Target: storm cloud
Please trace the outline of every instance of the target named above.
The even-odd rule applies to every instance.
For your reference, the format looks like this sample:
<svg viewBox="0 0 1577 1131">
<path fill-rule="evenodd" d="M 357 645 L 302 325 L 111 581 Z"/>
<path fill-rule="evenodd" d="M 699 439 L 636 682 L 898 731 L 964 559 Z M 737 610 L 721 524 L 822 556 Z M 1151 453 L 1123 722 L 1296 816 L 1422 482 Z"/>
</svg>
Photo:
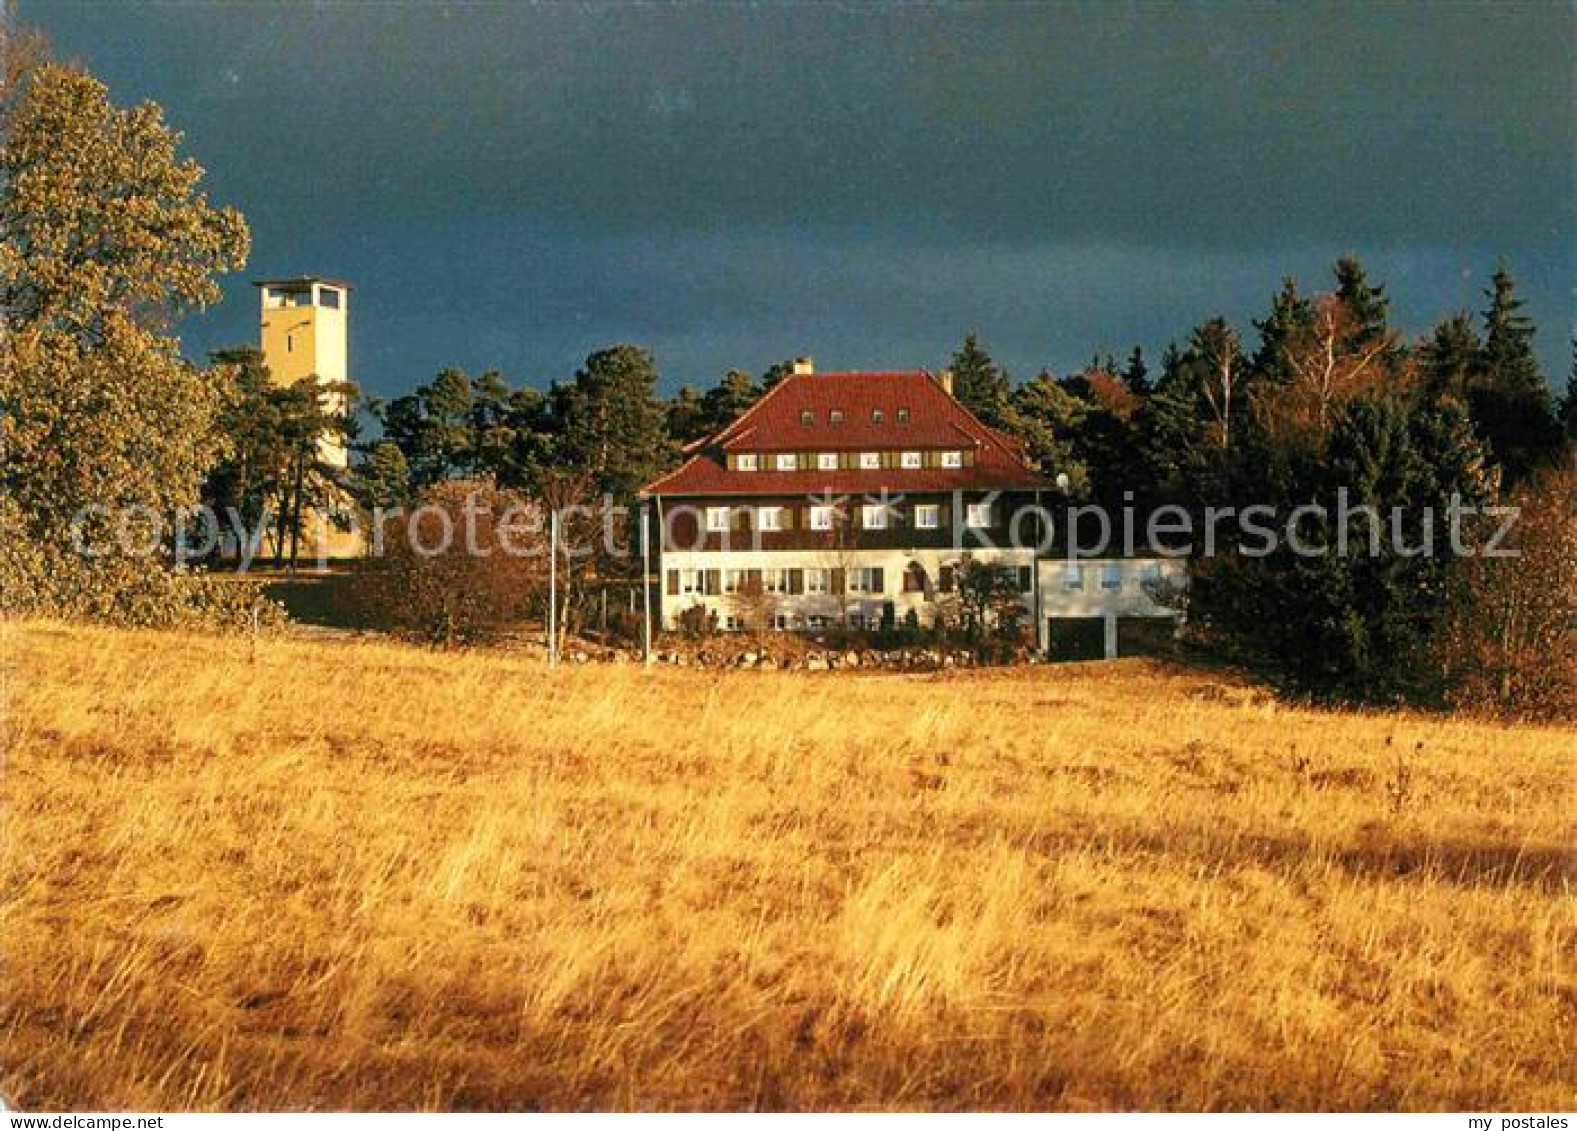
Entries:
<svg viewBox="0 0 1577 1131">
<path fill-rule="evenodd" d="M 321 271 L 355 282 L 353 370 L 371 392 L 396 392 L 446 364 L 501 367 L 516 381 L 562 378 L 596 345 L 635 340 L 655 350 L 669 387 L 808 351 L 824 365 L 937 365 L 971 328 L 1021 377 L 1141 343 L 1153 351 L 1217 311 L 1246 328 L 1284 274 L 1319 288 L 1335 255 L 1356 250 L 1392 288 L 1399 324 L 1417 334 L 1449 310 L 1478 306 L 1488 273 L 1504 258 L 1528 295 L 1546 367 L 1564 379 L 1577 229 L 1573 99 L 1574 15 L 1570 5 L 1334 5 L 758 6 L 121 6 L 48 3 L 21 12 L 108 82 L 119 101 L 156 98 L 187 136 L 187 147 L 211 172 L 211 195 L 242 208 L 254 225 L 253 275 Z M 253 295 L 238 278 L 222 306 L 185 326 L 189 352 L 254 337 Z"/>
</svg>

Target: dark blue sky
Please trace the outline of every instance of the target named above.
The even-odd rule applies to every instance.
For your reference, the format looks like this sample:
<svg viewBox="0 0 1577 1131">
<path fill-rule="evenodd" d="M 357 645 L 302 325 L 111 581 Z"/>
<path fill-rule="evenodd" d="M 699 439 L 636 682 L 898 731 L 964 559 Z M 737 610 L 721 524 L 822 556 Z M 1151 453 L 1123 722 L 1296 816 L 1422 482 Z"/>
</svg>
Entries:
<svg viewBox="0 0 1577 1131">
<path fill-rule="evenodd" d="M 1158 349 L 1218 311 L 1247 331 L 1284 274 L 1321 289 L 1336 255 L 1356 250 L 1393 292 L 1396 322 L 1416 334 L 1453 309 L 1482 307 L 1480 291 L 1500 258 L 1514 270 L 1540 328 L 1539 353 L 1557 384 L 1567 373 L 1577 247 L 1574 8 L 1570 5 L 1052 5 L 496 6 L 24 3 L 20 15 L 107 82 L 118 102 L 157 99 L 208 172 L 211 197 L 240 207 L 252 223 L 253 259 L 220 306 L 182 326 L 188 354 L 256 338 L 252 277 L 320 271 L 354 282 L 352 374 L 372 393 L 398 393 L 450 363 L 540 385 L 569 375 L 593 347 L 630 340 L 654 350 L 666 389 L 807 352 L 823 367 L 940 365 L 969 328 L 1019 377 L 1079 367 L 1095 350 Z"/>
</svg>

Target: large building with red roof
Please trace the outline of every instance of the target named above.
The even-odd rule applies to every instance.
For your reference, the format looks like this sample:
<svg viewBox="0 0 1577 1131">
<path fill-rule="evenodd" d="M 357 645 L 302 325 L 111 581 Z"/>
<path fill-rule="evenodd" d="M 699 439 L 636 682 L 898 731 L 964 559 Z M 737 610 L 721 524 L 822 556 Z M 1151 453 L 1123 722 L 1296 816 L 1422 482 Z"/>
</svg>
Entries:
<svg viewBox="0 0 1577 1131">
<path fill-rule="evenodd" d="M 920 370 L 818 373 L 806 359 L 726 428 L 687 447 L 682 464 L 643 490 L 655 513 L 660 623 L 672 630 L 695 616 L 720 629 L 871 629 L 914 622 L 924 627 L 965 615 L 959 588 L 966 571 L 988 566 L 997 574 L 1002 604 L 1015 586 L 1026 623 L 1044 626 L 1046 569 L 1037 552 L 1049 544 L 1042 501 L 1059 497 L 1054 482 L 1032 465 L 1019 441 L 983 423 L 951 395 L 949 375 Z"/>
</svg>

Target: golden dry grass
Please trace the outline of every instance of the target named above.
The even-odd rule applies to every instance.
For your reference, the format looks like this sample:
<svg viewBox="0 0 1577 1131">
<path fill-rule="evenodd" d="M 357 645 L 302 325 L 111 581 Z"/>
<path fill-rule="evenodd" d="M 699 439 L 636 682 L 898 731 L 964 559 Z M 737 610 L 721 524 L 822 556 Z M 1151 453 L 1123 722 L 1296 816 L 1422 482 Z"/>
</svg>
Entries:
<svg viewBox="0 0 1577 1131">
<path fill-rule="evenodd" d="M 1 1086 L 21 1105 L 46 1108 L 551 1107 L 1560 1108 L 1573 1101 L 1572 731 L 1292 709 L 1216 678 L 1138 663 L 925 677 L 577 669 L 551 675 L 527 659 L 366 644 L 234 641 L 29 624 L 10 627 Z"/>
</svg>

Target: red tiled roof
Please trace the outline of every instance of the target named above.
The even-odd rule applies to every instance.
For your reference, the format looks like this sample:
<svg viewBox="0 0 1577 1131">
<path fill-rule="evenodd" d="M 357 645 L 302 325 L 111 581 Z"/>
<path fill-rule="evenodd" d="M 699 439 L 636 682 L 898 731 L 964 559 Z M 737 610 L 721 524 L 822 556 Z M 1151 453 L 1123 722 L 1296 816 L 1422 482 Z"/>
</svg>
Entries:
<svg viewBox="0 0 1577 1131">
<path fill-rule="evenodd" d="M 724 430 L 686 449 L 690 457 L 678 468 L 647 486 L 642 494 L 855 494 L 879 491 L 948 491 L 963 489 L 1033 488 L 1048 485 L 1028 464 L 1021 442 L 982 423 L 922 370 L 887 372 L 846 372 L 789 375 Z M 731 471 L 725 465 L 726 452 L 776 452 L 934 450 L 972 450 L 974 466 L 955 469 L 942 468 L 861 470 Z M 898 423 L 899 409 L 907 409 L 907 423 Z M 832 423 L 832 410 L 842 411 L 842 421 Z"/>
<path fill-rule="evenodd" d="M 838 372 L 792 375 L 781 382 L 712 440 L 726 451 L 866 450 L 908 448 L 955 448 L 974 440 L 982 425 L 968 431 L 965 419 L 968 415 L 924 370 L 880 372 Z M 898 423 L 900 409 L 908 410 L 909 423 Z M 842 422 L 833 423 L 833 412 L 842 412 Z M 804 423 L 803 414 L 809 412 L 810 423 Z M 873 418 L 880 411 L 880 424 Z"/>
</svg>

